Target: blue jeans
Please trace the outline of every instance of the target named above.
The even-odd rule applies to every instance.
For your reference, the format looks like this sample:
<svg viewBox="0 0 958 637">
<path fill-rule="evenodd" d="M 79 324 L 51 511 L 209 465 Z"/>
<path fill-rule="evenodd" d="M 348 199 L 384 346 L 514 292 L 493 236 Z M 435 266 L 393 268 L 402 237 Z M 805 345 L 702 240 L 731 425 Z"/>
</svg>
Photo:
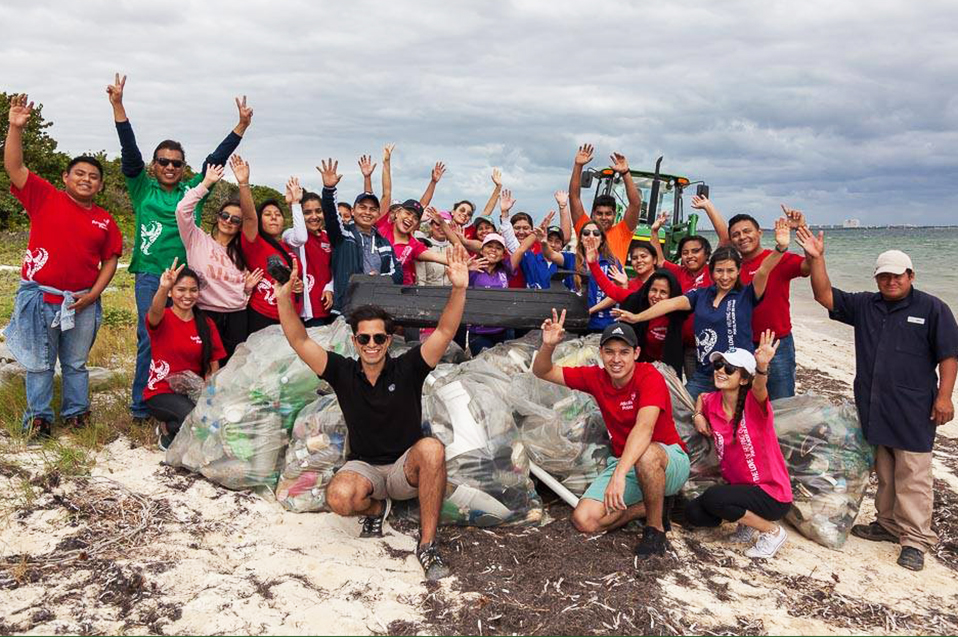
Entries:
<svg viewBox="0 0 958 637">
<path fill-rule="evenodd" d="M 58 327 L 47 327 L 50 367 L 47 371 L 25 373 L 27 408 L 23 420 L 25 426 L 38 416 L 51 422 L 55 419 L 51 404 L 54 393 L 55 362 L 59 357 L 62 377 L 60 417 L 64 419 L 81 415 L 89 411 L 89 375 L 85 364 L 102 320 L 101 302 L 94 303 L 75 314 L 75 323 L 72 329 L 63 331 Z M 59 304 L 43 303 L 43 323 L 49 326 L 60 309 Z"/>
<path fill-rule="evenodd" d="M 770 400 L 781 398 L 795 396 L 795 384 L 796 364 L 794 340 L 791 334 L 781 338 L 779 346 L 774 357 L 770 363 L 768 369 L 767 388 Z"/>
<path fill-rule="evenodd" d="M 702 393 L 717 391 L 714 385 L 714 378 L 712 372 L 705 372 L 700 369 L 696 369 L 695 373 L 688 379 L 685 386 L 693 401 Z"/>
<path fill-rule="evenodd" d="M 138 315 L 137 332 L 137 352 L 134 378 L 132 388 L 131 413 L 134 418 L 148 418 L 150 413 L 143 399 L 143 392 L 147 384 L 151 359 L 150 341 L 145 325 L 145 319 L 159 286 L 159 276 L 151 273 L 135 273 L 135 297 Z"/>
</svg>

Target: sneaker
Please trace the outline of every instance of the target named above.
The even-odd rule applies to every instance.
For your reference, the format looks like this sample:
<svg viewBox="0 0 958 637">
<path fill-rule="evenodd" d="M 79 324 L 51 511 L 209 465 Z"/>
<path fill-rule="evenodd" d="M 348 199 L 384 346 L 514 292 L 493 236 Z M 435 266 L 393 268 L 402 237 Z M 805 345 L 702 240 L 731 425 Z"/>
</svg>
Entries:
<svg viewBox="0 0 958 637">
<path fill-rule="evenodd" d="M 760 533 L 754 545 L 745 551 L 746 557 L 766 559 L 773 557 L 780 548 L 786 541 L 788 536 L 785 530 L 782 526 L 778 526 L 777 532 Z"/>
<path fill-rule="evenodd" d="M 753 544 L 755 540 L 756 529 L 743 524 L 739 523 L 735 531 L 728 537 L 728 541 L 737 544 Z"/>
<path fill-rule="evenodd" d="M 374 516 L 364 516 L 361 518 L 362 526 L 362 530 L 360 534 L 360 538 L 383 537 L 383 524 L 391 509 L 392 504 L 391 499 L 387 497 L 384 502 L 383 510 L 381 514 Z"/>
<path fill-rule="evenodd" d="M 417 548 L 416 555 L 424 571 L 427 581 L 436 581 L 451 575 L 451 570 L 444 562 L 434 542 L 432 542 L 426 545 L 422 545 Z"/>
<path fill-rule="evenodd" d="M 52 438 L 53 432 L 53 427 L 51 422 L 41 417 L 35 417 L 32 420 L 27 431 L 29 438 Z"/>
<path fill-rule="evenodd" d="M 886 529 L 878 521 L 874 521 L 867 525 L 861 524 L 854 525 L 851 530 L 851 534 L 855 536 L 866 540 L 875 542 L 884 541 L 895 543 L 899 543 L 899 538 L 895 535 Z"/>
<path fill-rule="evenodd" d="M 64 426 L 69 429 L 78 429 L 84 427 L 88 424 L 90 417 L 90 412 L 85 412 L 81 414 L 64 419 Z"/>
<path fill-rule="evenodd" d="M 924 553 L 920 550 L 914 547 L 904 546 L 901 550 L 897 563 L 904 568 L 915 571 L 922 571 L 924 564 Z"/>
<path fill-rule="evenodd" d="M 174 437 L 167 433 L 166 433 L 164 425 L 157 425 L 155 431 L 157 438 L 157 445 L 161 451 L 166 452 L 172 443 Z"/>
<path fill-rule="evenodd" d="M 635 553 L 639 558 L 644 559 L 654 556 L 664 556 L 668 545 L 666 533 L 650 526 L 645 526 L 643 533 L 643 537 L 635 549 Z"/>
</svg>

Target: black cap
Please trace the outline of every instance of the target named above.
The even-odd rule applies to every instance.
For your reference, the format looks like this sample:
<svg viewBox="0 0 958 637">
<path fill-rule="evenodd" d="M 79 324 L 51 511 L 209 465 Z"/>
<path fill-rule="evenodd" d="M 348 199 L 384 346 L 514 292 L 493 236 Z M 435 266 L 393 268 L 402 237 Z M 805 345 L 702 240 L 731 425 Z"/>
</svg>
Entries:
<svg viewBox="0 0 958 637">
<path fill-rule="evenodd" d="M 547 236 L 550 236 L 557 233 L 560 237 L 560 239 L 564 238 L 561 228 L 558 226 L 550 226 L 547 230 Z"/>
<path fill-rule="evenodd" d="M 631 347 L 636 347 L 638 343 L 636 335 L 632 327 L 626 323 L 620 322 L 616 322 L 607 326 L 602 333 L 600 340 L 600 346 L 604 345 L 607 341 L 614 339 L 618 339 L 623 341 Z"/>
<path fill-rule="evenodd" d="M 421 218 L 423 214 L 423 208 L 421 204 L 418 200 L 409 199 L 404 202 L 401 205 L 402 208 L 414 213 L 417 217 Z"/>
<path fill-rule="evenodd" d="M 356 198 L 353 205 L 355 206 L 360 202 L 366 199 L 372 199 L 377 207 L 381 206 L 378 198 L 374 193 L 364 192 L 359 195 Z"/>
</svg>

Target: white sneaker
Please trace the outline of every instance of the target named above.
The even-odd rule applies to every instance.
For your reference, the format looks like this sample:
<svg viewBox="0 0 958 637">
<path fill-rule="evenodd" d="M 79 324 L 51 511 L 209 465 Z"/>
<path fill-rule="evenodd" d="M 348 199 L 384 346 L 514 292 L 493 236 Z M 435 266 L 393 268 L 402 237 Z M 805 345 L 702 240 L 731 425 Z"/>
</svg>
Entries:
<svg viewBox="0 0 958 637">
<path fill-rule="evenodd" d="M 783 526 L 778 526 L 777 532 L 771 533 L 760 533 L 754 545 L 745 551 L 746 557 L 766 559 L 773 557 L 779 549 L 786 541 L 788 536 Z"/>
<path fill-rule="evenodd" d="M 735 531 L 727 538 L 729 542 L 740 544 L 752 544 L 755 540 L 756 529 L 743 524 L 739 523 Z"/>
</svg>

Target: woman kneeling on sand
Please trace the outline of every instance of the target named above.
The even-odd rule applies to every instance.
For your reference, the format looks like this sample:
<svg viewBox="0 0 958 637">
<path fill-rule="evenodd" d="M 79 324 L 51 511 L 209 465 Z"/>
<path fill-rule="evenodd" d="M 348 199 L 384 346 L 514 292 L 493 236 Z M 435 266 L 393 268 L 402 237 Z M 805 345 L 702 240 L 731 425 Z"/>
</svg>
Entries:
<svg viewBox="0 0 958 637">
<path fill-rule="evenodd" d="M 714 382 L 718 391 L 698 395 L 693 423 L 699 434 L 712 436 L 720 464 L 721 474 L 728 484 L 712 486 L 688 504 L 686 510 L 687 520 L 694 526 L 717 527 L 724 521 L 738 522 L 738 528 L 731 538 L 734 542 L 751 543 L 757 530 L 759 536 L 745 554 L 754 558 L 772 558 L 788 537 L 783 527 L 775 522 L 782 519 L 791 508 L 792 494 L 789 476 L 774 427 L 773 413 L 766 386 L 768 366 L 778 346 L 774 333 L 768 330 L 763 333 L 754 355 L 743 349 L 731 349 L 724 353 L 714 352 L 709 356 L 714 368 Z"/>
</svg>

